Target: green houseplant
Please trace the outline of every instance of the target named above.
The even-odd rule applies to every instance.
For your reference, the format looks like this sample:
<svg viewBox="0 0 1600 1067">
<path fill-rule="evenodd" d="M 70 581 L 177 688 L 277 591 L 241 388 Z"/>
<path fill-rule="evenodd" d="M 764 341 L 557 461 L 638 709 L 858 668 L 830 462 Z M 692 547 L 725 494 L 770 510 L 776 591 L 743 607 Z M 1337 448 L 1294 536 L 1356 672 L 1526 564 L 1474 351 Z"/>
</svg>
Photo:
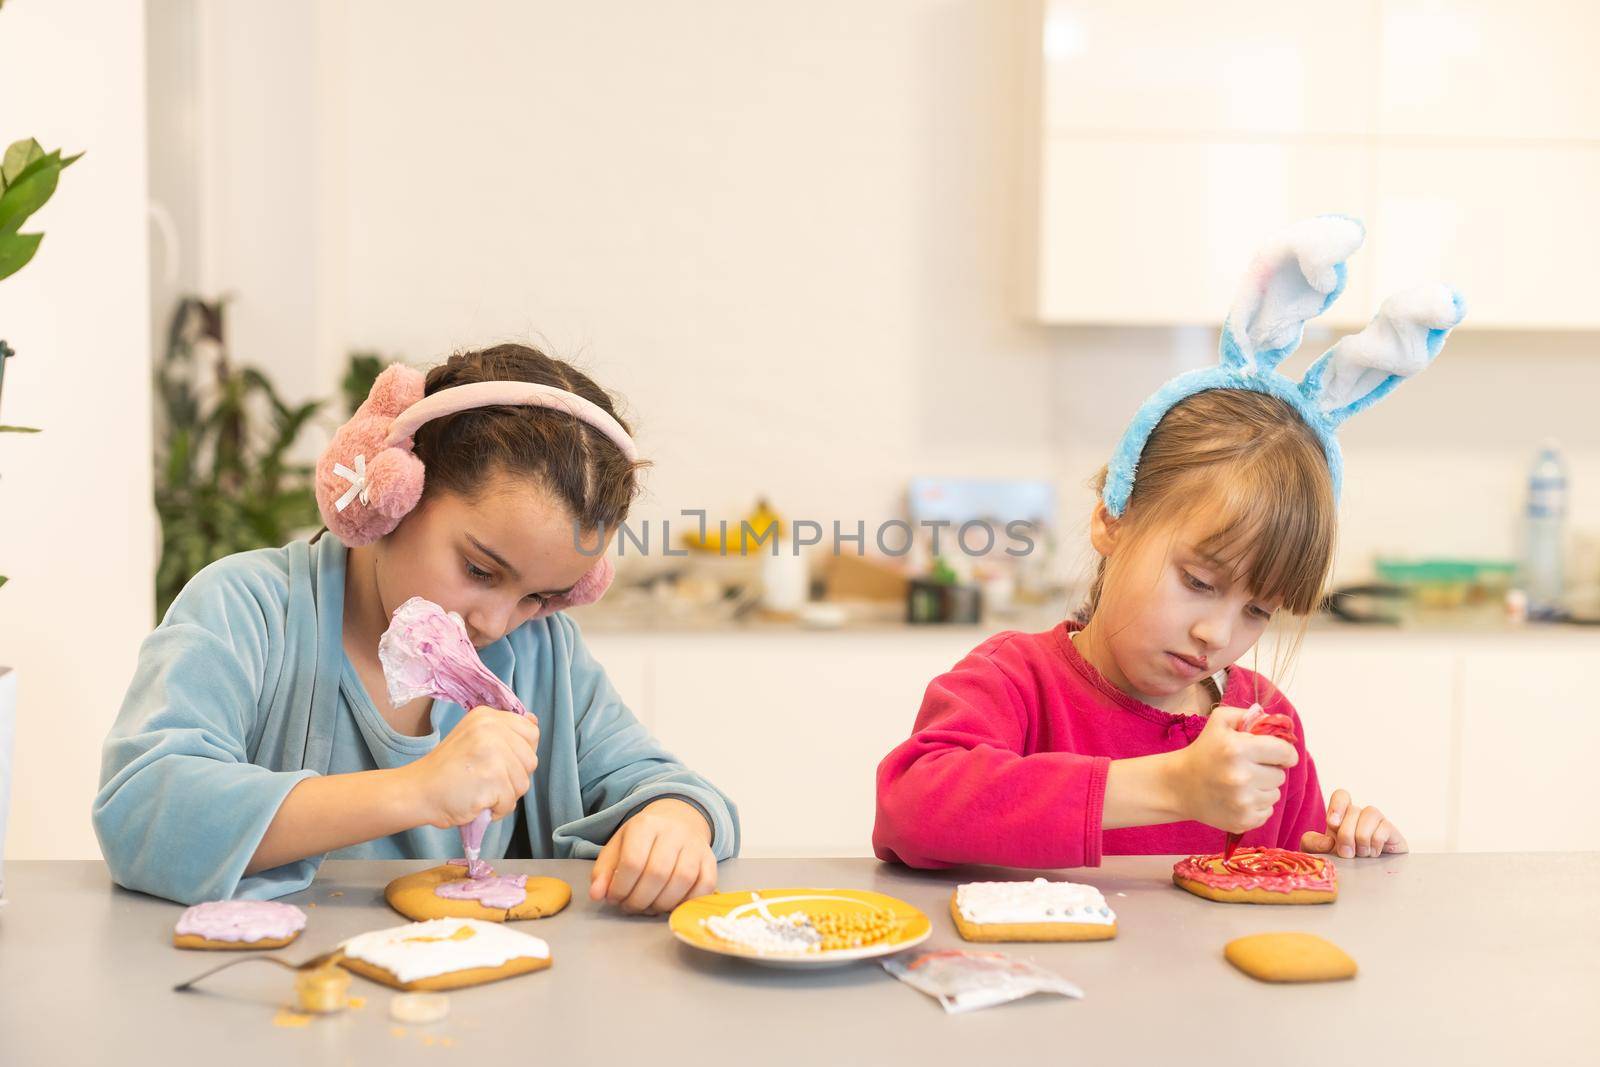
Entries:
<svg viewBox="0 0 1600 1067">
<path fill-rule="evenodd" d="M 285 403 L 269 379 L 256 368 L 237 365 L 229 356 L 224 334 L 224 301 L 182 300 L 173 316 L 166 351 L 156 371 L 156 394 L 159 417 L 155 476 L 157 509 L 162 528 L 161 557 L 156 577 L 158 619 L 192 575 L 211 562 L 238 551 L 281 545 L 318 521 L 309 465 L 290 462 L 289 454 L 300 434 L 325 403 L 321 399 L 295 405 Z"/>
<path fill-rule="evenodd" d="M 82 156 L 63 157 L 61 151 L 47 152 L 32 138 L 10 144 L 0 159 L 0 281 L 17 272 L 33 258 L 43 238 L 43 233 L 24 233 L 20 230 L 30 216 L 42 208 L 55 192 L 61 171 Z M 5 364 L 16 354 L 4 340 L 0 340 L 0 399 L 3 399 Z M 0 424 L 0 433 L 36 433 L 38 429 Z M 6 582 L 6 577 L 0 574 L 0 586 Z"/>
<path fill-rule="evenodd" d="M 42 233 L 21 233 L 22 225 L 54 195 L 61 172 L 80 156 L 63 157 L 60 151 L 47 152 L 32 138 L 11 144 L 0 157 L 0 279 L 4 279 L 26 266 L 36 253 L 43 237 Z M 16 671 L 0 665 L 0 861 L 3 861 L 8 813 L 17 703 Z M 5 364 L 16 354 L 6 342 L 0 339 L 0 398 L 3 394 Z M 37 429 L 0 424 L 0 433 L 36 433 Z M 0 904 L 4 903 L 3 867 L 0 867 Z M 8 579 L 0 574 L 0 586 Z"/>
</svg>

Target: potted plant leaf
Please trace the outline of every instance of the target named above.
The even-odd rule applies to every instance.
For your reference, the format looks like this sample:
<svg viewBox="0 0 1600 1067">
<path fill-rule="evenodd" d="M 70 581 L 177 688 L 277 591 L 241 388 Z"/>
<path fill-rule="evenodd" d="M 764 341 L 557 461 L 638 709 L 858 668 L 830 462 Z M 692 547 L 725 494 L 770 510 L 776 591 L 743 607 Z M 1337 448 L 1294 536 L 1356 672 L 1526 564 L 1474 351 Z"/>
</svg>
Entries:
<svg viewBox="0 0 1600 1067">
<path fill-rule="evenodd" d="M 193 575 L 210 562 L 238 552 L 281 545 L 320 523 L 312 485 L 312 465 L 291 460 L 298 439 L 326 402 L 287 403 L 263 371 L 234 361 L 225 339 L 226 302 L 189 297 L 180 301 L 172 319 L 166 350 L 156 369 L 157 432 L 155 466 L 155 500 L 161 525 L 161 555 L 156 577 L 158 620 Z"/>
<path fill-rule="evenodd" d="M 34 139 L 13 142 L 0 158 L 0 281 L 26 266 L 38 250 L 44 234 L 22 232 L 22 227 L 54 194 L 60 173 L 80 156 L 63 157 L 61 151 L 47 152 Z M 14 669 L 0 665 L 0 903 L 4 903 L 4 881 L 3 862 L 14 752 L 17 699 L 17 677 Z M 6 364 L 16 353 L 0 338 L 0 401 L 3 401 Z M 5 425 L 0 418 L 0 433 L 37 433 L 35 428 Z M 0 587 L 8 580 L 0 573 Z"/>
</svg>

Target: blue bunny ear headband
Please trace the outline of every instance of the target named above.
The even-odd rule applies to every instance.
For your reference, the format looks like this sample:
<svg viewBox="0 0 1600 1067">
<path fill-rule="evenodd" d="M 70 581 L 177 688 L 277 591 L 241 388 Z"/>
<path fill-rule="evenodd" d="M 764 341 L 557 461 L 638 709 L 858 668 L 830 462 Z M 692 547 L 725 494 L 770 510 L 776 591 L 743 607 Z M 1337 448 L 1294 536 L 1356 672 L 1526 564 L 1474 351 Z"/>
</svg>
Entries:
<svg viewBox="0 0 1600 1067">
<path fill-rule="evenodd" d="M 1345 420 L 1376 403 L 1405 379 L 1425 369 L 1441 349 L 1447 335 L 1465 316 L 1462 295 L 1440 282 L 1402 291 L 1384 301 L 1376 317 L 1360 333 L 1342 338 L 1313 363 L 1298 383 L 1277 372 L 1276 367 L 1300 345 L 1306 321 L 1324 312 L 1344 290 L 1347 258 L 1361 246 L 1365 231 L 1359 220 L 1330 214 L 1305 220 L 1286 229 L 1256 256 L 1222 329 L 1219 364 L 1174 377 L 1143 403 L 1125 431 L 1108 466 L 1102 499 L 1111 516 L 1122 516 L 1132 494 L 1139 460 L 1148 438 L 1167 411 L 1187 397 L 1212 389 L 1243 389 L 1271 395 L 1288 403 L 1320 438 L 1330 469 L 1335 500 L 1340 496 L 1343 463 L 1335 432 Z"/>
</svg>

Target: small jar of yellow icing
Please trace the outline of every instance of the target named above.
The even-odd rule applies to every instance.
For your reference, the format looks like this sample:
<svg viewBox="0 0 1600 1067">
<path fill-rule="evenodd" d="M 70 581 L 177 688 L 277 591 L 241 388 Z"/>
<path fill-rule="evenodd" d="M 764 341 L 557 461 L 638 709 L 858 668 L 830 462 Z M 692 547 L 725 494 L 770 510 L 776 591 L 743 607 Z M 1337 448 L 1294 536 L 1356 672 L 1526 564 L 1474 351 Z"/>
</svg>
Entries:
<svg viewBox="0 0 1600 1067">
<path fill-rule="evenodd" d="M 322 1014 L 342 1011 L 347 1007 L 348 995 L 352 980 L 348 972 L 333 963 L 296 975 L 295 990 L 298 1007 L 302 1012 Z"/>
</svg>

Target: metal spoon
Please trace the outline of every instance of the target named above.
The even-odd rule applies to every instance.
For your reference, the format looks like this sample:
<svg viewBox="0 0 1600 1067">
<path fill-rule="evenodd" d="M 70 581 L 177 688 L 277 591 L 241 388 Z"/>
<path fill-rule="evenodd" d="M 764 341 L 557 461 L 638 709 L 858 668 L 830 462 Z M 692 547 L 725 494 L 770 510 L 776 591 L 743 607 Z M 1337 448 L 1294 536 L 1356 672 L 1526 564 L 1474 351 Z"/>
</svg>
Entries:
<svg viewBox="0 0 1600 1067">
<path fill-rule="evenodd" d="M 270 955 L 254 955 L 229 960 L 205 971 L 173 987 L 173 992 L 182 992 L 190 990 L 195 984 L 206 978 L 230 967 L 247 962 L 269 962 L 296 972 L 311 970 L 324 966 L 342 956 L 343 948 L 341 944 L 329 951 L 320 954 L 297 964 Z"/>
</svg>

